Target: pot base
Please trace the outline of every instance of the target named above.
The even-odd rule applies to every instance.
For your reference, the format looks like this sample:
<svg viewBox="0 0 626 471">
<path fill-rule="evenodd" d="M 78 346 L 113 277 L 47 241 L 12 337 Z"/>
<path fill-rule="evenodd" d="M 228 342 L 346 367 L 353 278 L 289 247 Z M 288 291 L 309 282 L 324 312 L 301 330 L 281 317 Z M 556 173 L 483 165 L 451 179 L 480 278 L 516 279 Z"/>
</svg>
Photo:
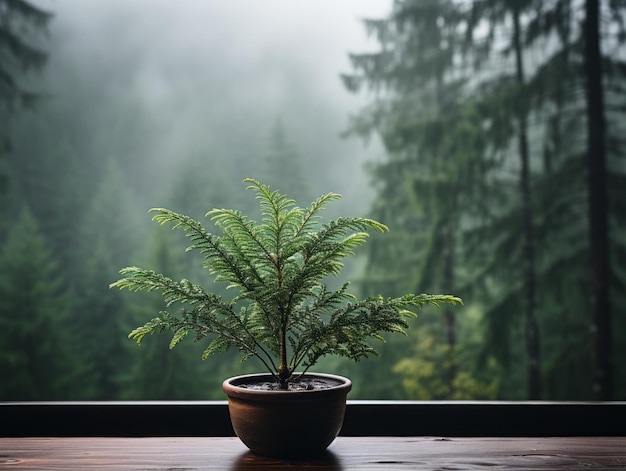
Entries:
<svg viewBox="0 0 626 471">
<path fill-rule="evenodd" d="M 228 397 L 229 411 L 232 425 L 237 435 L 250 450 L 258 454 L 275 457 L 309 457 L 322 454 L 337 436 L 341 428 L 345 414 L 346 397 L 352 385 L 349 379 L 334 375 L 312 373 L 304 376 L 306 378 L 316 378 L 334 381 L 337 385 L 326 389 L 280 390 L 268 391 L 238 386 L 251 381 L 271 381 L 272 377 L 268 374 L 238 376 L 227 380 L 223 384 L 223 388 Z"/>
</svg>

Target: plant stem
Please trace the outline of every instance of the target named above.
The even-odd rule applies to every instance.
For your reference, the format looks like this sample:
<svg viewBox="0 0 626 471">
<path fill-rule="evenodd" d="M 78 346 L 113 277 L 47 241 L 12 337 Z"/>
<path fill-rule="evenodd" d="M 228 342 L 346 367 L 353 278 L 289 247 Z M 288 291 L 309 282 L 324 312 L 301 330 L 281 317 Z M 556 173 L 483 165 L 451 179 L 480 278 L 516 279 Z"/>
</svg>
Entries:
<svg viewBox="0 0 626 471">
<path fill-rule="evenodd" d="M 288 366 L 287 351 L 287 342 L 286 338 L 287 330 L 287 324 L 288 316 L 284 307 L 279 298 L 278 307 L 280 316 L 279 343 L 279 357 L 278 378 L 280 383 L 281 389 L 288 389 L 288 383 L 291 373 Z M 280 256 L 280 241 L 278 240 L 276 250 L 277 254 L 271 253 L 270 257 L 276 269 L 277 281 L 277 289 L 280 294 L 282 287 L 282 276 Z"/>
<path fill-rule="evenodd" d="M 278 370 L 278 378 L 282 389 L 288 389 L 288 383 L 291 373 L 289 370 L 287 356 L 286 335 L 286 331 L 283 325 L 280 332 L 280 364 Z"/>
</svg>

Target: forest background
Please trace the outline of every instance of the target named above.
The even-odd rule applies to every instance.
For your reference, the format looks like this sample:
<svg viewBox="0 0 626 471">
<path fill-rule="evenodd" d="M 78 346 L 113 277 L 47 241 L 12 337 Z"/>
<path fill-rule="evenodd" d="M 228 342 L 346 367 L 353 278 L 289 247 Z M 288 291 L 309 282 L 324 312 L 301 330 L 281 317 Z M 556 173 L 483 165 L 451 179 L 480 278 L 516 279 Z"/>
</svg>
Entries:
<svg viewBox="0 0 626 471">
<path fill-rule="evenodd" d="M 424 310 L 405 337 L 376 345 L 382 356 L 357 363 L 329 357 L 317 367 L 353 378 L 352 399 L 626 399 L 626 284 L 626 56 L 626 0 L 398 0 L 391 2 L 237 2 L 235 9 L 216 2 L 173 4 L 143 0 L 101 2 L 0 0 L 0 199 L 0 400 L 222 399 L 221 381 L 234 374 L 259 371 L 259 364 L 241 363 L 235 351 L 202 362 L 203 346 L 185 342 L 169 352 L 169 338 L 147 338 L 139 348 L 126 335 L 163 307 L 158 296 L 131 296 L 108 288 L 124 265 L 138 265 L 208 284 L 213 282 L 193 254 L 185 254 L 185 238 L 150 222 L 149 207 L 162 206 L 200 218 L 213 207 L 238 208 L 254 216 L 255 200 L 243 190 L 242 178 L 255 177 L 305 204 L 330 190 L 345 196 L 327 215 L 370 216 L 390 226 L 391 233 L 371 238 L 333 284 L 349 279 L 358 295 L 444 292 L 464 298 L 464 308 Z"/>
</svg>

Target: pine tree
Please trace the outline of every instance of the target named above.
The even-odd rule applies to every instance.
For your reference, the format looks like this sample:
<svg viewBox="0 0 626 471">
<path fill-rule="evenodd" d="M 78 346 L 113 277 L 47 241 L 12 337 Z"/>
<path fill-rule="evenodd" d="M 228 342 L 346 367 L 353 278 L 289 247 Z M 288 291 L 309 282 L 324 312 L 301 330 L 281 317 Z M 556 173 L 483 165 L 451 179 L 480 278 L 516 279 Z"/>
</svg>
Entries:
<svg viewBox="0 0 626 471">
<path fill-rule="evenodd" d="M 197 362 L 202 353 L 202 346 L 195 344 L 185 344 L 172 351 L 168 351 L 169 338 L 158 336 L 152 336 L 144 341 L 140 347 L 130 340 L 127 345 L 130 361 L 120 372 L 120 398 L 126 400 L 176 400 L 209 399 L 211 392 L 210 383 L 216 377 L 220 386 L 224 377 L 209 369 L 213 364 Z M 145 251 L 146 264 L 156 270 L 169 276 L 180 276 L 184 271 L 185 264 L 179 255 L 182 251 L 174 250 L 180 246 L 175 241 L 176 234 L 159 231 L 155 232 Z M 131 304 L 131 317 L 125 324 L 125 331 L 130 331 L 137 324 L 154 312 L 163 311 L 166 307 L 160 296 L 152 293 Z"/>
<path fill-rule="evenodd" d="M 356 73 L 342 77 L 349 90 L 356 91 L 366 86 L 378 92 L 378 98 L 371 107 L 352 120 L 351 131 L 356 134 L 380 133 L 388 153 L 388 159 L 374 167 L 373 176 L 380 189 L 373 212 L 377 218 L 388 221 L 400 230 L 403 239 L 379 248 L 374 238 L 370 247 L 368 271 L 365 283 L 376 283 L 384 279 L 388 289 L 397 289 L 405 283 L 405 289 L 430 289 L 458 291 L 458 236 L 463 214 L 470 210 L 471 203 L 467 196 L 472 192 L 479 192 L 480 184 L 475 178 L 477 171 L 484 163 L 481 153 L 483 149 L 475 123 L 477 110 L 471 103 L 461 105 L 465 68 L 459 60 L 464 48 L 461 31 L 465 20 L 463 9 L 453 2 L 427 1 L 395 2 L 390 18 L 379 20 L 367 20 L 365 24 L 369 33 L 375 35 L 381 44 L 381 52 L 350 55 Z M 443 326 L 436 328 L 448 357 L 439 373 L 443 372 L 448 391 L 452 391 L 457 373 L 457 335 L 453 310 L 445 310 Z"/>
<path fill-rule="evenodd" d="M 59 261 L 67 270 L 66 282 L 70 285 L 73 281 L 71 274 L 76 272 L 71 267 L 76 261 L 73 254 L 79 242 L 79 233 L 75 226 L 75 216 L 85 211 L 89 199 L 83 195 L 90 194 L 94 186 L 86 177 L 84 157 L 78 150 L 74 142 L 65 135 L 56 135 L 51 123 L 54 119 L 50 109 L 47 107 L 36 115 L 22 117 L 15 129 L 14 137 L 15 147 L 10 159 L 11 189 L 8 196 L 9 208 L 19 207 L 22 201 L 28 205 L 45 235 L 49 245 L 54 250 Z M 31 135 L 36 135 L 38 139 L 32 139 Z"/>
<path fill-rule="evenodd" d="M 585 12 L 584 29 L 587 117 L 588 140 L 587 155 L 587 163 L 590 259 L 590 300 L 589 305 L 592 331 L 594 332 L 593 348 L 594 358 L 594 390 L 599 400 L 609 400 L 613 399 L 614 369 L 612 328 L 612 318 L 610 297 L 609 220 L 607 185 L 607 173 L 606 136 L 600 28 L 599 0 L 585 0 Z"/>
<path fill-rule="evenodd" d="M 88 206 L 88 211 L 81 217 L 79 244 L 75 249 L 76 262 L 72 265 L 80 268 L 74 283 L 76 324 L 81 328 L 80 343 L 84 360 L 89 366 L 89 376 L 84 387 L 88 393 L 95 395 L 84 399 L 113 400 L 120 397 L 120 377 L 129 361 L 129 354 L 124 341 L 125 327 L 131 319 L 130 307 L 119 293 L 113 293 L 108 290 L 108 285 L 116 276 L 119 265 L 136 255 L 145 230 L 135 216 L 138 212 L 133 209 L 133 195 L 126 183 L 119 167 L 114 161 L 110 161 L 106 171 Z"/>
<path fill-rule="evenodd" d="M 37 45 L 33 45 L 34 39 L 40 37 L 46 33 L 51 14 L 39 8 L 24 0 L 0 0 L 0 122 L 4 123 L 0 131 L 0 164 L 11 148 L 7 125 L 12 114 L 20 108 L 32 108 L 40 98 L 40 94 L 27 89 L 23 84 L 23 74 L 30 71 L 39 69 L 45 64 L 47 57 L 46 53 Z M 8 180 L 5 169 L 0 165 L 0 198 L 4 198 L 7 190 Z"/>
<path fill-rule="evenodd" d="M 550 44 L 548 57 L 537 72 L 529 90 L 530 99 L 552 114 L 549 126 L 550 146 L 545 154 L 543 187 L 559 188 L 559 196 L 547 197 L 547 191 L 541 199 L 541 206 L 553 208 L 542 224 L 553 239 L 564 236 L 573 241 L 568 256 L 570 260 L 564 260 L 562 248 L 553 249 L 560 257 L 550 257 L 549 266 L 559 268 L 560 276 L 551 269 L 551 277 L 569 280 L 569 288 L 577 283 L 581 294 L 568 299 L 565 295 L 558 301 L 563 307 L 563 312 L 581 325 L 590 324 L 576 329 L 581 334 L 569 336 L 575 341 L 562 347 L 563 357 L 569 357 L 573 367 L 580 371 L 580 363 L 590 356 L 595 358 L 592 368 L 593 394 L 589 385 L 585 397 L 612 398 L 614 386 L 613 344 L 619 337 L 614 335 L 611 299 L 617 292 L 618 266 L 612 263 L 610 254 L 618 252 L 623 243 L 611 227 L 620 227 L 624 212 L 619 187 L 625 176 L 616 164 L 623 152 L 618 144 L 623 111 L 610 113 L 604 104 L 606 98 L 619 111 L 619 85 L 624 79 L 623 61 L 617 52 L 624 42 L 624 5 L 617 2 L 601 2 L 563 1 L 546 5 L 539 3 L 540 16 L 528 26 L 528 43 L 539 37 L 558 38 L 557 44 L 544 40 L 540 45 Z M 577 343 L 579 354 L 575 362 L 566 352 L 574 350 Z M 589 306 L 589 315 L 579 312 L 584 304 Z M 560 225 L 548 222 L 548 218 L 560 220 Z M 572 273 L 578 273 L 579 280 L 572 280 Z M 563 366 L 555 366 L 553 372 L 557 373 Z M 587 384 L 578 378 L 576 384 Z M 568 289 L 553 282 L 561 290 Z M 554 288 L 549 296 L 554 299 Z"/>
<path fill-rule="evenodd" d="M 39 230 L 37 223 L 28 209 L 23 209 L 12 228 L 0 253 L 0 343 L 2 347 L 0 354 L 0 400 L 65 400 L 76 398 L 73 392 L 80 368 L 72 350 L 74 331 L 68 314 L 68 296 L 62 290 L 63 282 L 59 267 Z"/>
<path fill-rule="evenodd" d="M 259 180 L 266 182 L 271 186 L 283 188 L 286 193 L 293 196 L 296 201 L 310 201 L 313 197 L 309 188 L 301 156 L 288 138 L 288 134 L 281 120 L 277 120 L 271 129 L 266 148 L 261 157 L 259 173 Z"/>
<path fill-rule="evenodd" d="M 0 0 L 0 104 L 9 109 L 32 106 L 39 94 L 24 89 L 18 82 L 17 75 L 24 72 L 41 68 L 46 62 L 47 55 L 40 48 L 29 43 L 33 38 L 46 33 L 47 26 L 52 15 L 24 0 Z"/>
<path fill-rule="evenodd" d="M 538 399 L 542 397 L 542 384 L 539 333 L 539 326 L 537 322 L 535 240 L 535 222 L 533 214 L 533 188 L 531 170 L 533 156 L 529 141 L 529 120 L 534 110 L 528 105 L 527 74 L 529 67 L 527 59 L 525 25 L 528 21 L 529 12 L 534 6 L 534 0 L 491 1 L 487 0 L 474 3 L 473 9 L 480 12 L 474 17 L 473 28 L 479 28 L 478 18 L 489 20 L 490 35 L 501 39 L 497 42 L 488 40 L 485 50 L 495 57 L 480 67 L 491 64 L 496 71 L 481 79 L 483 91 L 481 99 L 489 104 L 486 119 L 491 123 L 501 121 L 495 126 L 504 127 L 505 143 L 515 143 L 516 152 L 502 146 L 503 164 L 512 166 L 517 172 L 517 195 L 512 197 L 510 210 L 501 214 L 508 220 L 517 217 L 517 232 L 505 227 L 511 238 L 507 238 L 507 245 L 515 250 L 517 257 L 509 257 L 508 269 L 514 269 L 514 265 L 519 265 L 520 281 L 513 290 L 522 290 L 515 296 L 523 313 L 527 392 L 528 399 Z M 487 319 L 510 314 L 498 312 L 488 315 Z M 500 148 L 501 134 L 492 145 Z M 483 222 L 491 226 L 492 222 L 485 218 Z M 503 114 L 503 106 L 508 112 Z M 498 49 L 503 51 L 500 55 Z"/>
</svg>

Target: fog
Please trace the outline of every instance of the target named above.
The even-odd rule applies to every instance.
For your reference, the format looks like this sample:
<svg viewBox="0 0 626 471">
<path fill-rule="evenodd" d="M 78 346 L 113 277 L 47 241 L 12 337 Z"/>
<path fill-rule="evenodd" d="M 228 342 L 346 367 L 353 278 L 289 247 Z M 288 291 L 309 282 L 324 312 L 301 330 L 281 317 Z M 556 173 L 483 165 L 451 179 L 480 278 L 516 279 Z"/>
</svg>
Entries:
<svg viewBox="0 0 626 471">
<path fill-rule="evenodd" d="M 154 193 L 151 189 L 167 185 L 176 165 L 201 155 L 208 168 L 224 170 L 234 185 L 254 173 L 273 125 L 280 120 L 290 142 L 301 157 L 315 193 L 334 191 L 344 194 L 344 205 L 354 212 L 366 212 L 369 200 L 368 181 L 363 165 L 382 153 L 376 141 L 366 144 L 355 138 L 341 138 L 350 114 L 358 112 L 368 98 L 351 95 L 344 88 L 338 74 L 351 71 L 347 53 L 376 49 L 375 41 L 367 38 L 360 19 L 384 17 L 391 5 L 389 1 L 372 0 L 328 1 L 198 1 L 113 0 L 101 1 L 69 0 L 39 1 L 38 5 L 54 13 L 46 48 L 51 56 L 44 72 L 44 91 L 50 98 L 44 111 L 56 120 L 61 116 L 63 132 L 74 135 L 73 142 L 84 141 L 83 156 L 88 159 L 116 159 L 131 176 L 137 193 L 149 199 Z M 155 201 L 139 201 L 148 208 Z"/>
</svg>

